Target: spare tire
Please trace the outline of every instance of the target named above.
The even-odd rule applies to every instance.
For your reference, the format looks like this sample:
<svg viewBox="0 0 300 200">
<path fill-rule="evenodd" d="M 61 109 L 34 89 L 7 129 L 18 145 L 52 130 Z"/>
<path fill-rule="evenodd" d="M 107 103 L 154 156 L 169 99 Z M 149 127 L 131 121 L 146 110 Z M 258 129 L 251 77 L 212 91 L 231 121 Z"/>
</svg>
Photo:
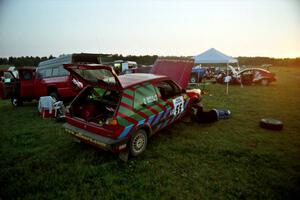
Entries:
<svg viewBox="0 0 300 200">
<path fill-rule="evenodd" d="M 274 130 L 281 130 L 283 129 L 283 125 L 282 121 L 276 119 L 268 118 L 264 118 L 260 120 L 260 127 L 267 129 Z"/>
</svg>

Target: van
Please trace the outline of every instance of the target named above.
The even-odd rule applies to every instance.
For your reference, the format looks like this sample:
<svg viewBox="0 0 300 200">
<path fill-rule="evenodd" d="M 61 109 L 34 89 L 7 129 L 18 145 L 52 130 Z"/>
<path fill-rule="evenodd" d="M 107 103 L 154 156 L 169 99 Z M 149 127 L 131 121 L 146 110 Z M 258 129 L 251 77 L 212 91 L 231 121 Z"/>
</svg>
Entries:
<svg viewBox="0 0 300 200">
<path fill-rule="evenodd" d="M 100 54 L 90 54 L 82 53 L 80 54 L 74 54 L 62 55 L 57 58 L 41 62 L 39 64 L 36 71 L 37 76 L 36 77 L 35 89 L 36 91 L 36 97 L 49 95 L 58 100 L 58 99 L 69 100 L 76 96 L 77 94 L 82 88 L 78 87 L 74 81 L 74 79 L 67 70 L 64 69 L 63 64 L 71 64 L 69 63 L 78 64 L 100 64 Z"/>
</svg>

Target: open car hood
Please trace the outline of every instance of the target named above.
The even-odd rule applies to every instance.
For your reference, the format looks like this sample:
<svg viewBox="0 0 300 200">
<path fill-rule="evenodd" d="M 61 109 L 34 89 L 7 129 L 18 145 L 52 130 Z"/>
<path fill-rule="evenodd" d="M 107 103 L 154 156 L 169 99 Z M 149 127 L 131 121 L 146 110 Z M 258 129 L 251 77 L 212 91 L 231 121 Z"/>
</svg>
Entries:
<svg viewBox="0 0 300 200">
<path fill-rule="evenodd" d="M 169 77 L 184 89 L 186 89 L 187 88 L 192 69 L 194 65 L 194 60 L 188 59 L 157 59 L 152 68 L 150 72 L 150 73 L 160 75 L 164 75 Z"/>
<path fill-rule="evenodd" d="M 87 85 L 97 86 L 103 88 L 117 90 L 121 90 L 122 88 L 117 75 L 113 69 L 112 67 L 104 65 L 94 64 L 64 64 L 64 68 L 67 70 L 75 77 L 86 86 Z"/>
</svg>

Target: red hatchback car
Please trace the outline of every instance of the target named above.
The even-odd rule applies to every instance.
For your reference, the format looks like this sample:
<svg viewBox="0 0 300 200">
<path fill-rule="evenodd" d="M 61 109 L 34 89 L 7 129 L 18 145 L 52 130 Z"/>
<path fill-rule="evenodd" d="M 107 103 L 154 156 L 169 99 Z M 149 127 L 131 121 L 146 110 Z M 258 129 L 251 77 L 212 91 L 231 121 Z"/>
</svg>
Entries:
<svg viewBox="0 0 300 200">
<path fill-rule="evenodd" d="M 130 152 L 132 156 L 140 155 L 146 148 L 149 137 L 158 131 L 180 119 L 188 113 L 193 104 L 199 103 L 201 99 L 200 90 L 193 90 L 187 91 L 181 87 L 169 77 L 161 75 L 137 73 L 117 76 L 111 67 L 103 65 L 65 65 L 65 67 L 74 76 L 87 85 L 71 103 L 68 107 L 64 127 L 67 133 L 82 141 L 116 153 L 125 152 Z"/>
</svg>

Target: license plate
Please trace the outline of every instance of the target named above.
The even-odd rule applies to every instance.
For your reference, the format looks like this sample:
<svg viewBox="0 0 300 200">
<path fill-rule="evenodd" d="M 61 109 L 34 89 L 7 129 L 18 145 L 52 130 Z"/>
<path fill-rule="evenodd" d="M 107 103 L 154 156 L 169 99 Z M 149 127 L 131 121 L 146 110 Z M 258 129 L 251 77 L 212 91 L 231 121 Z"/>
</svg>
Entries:
<svg viewBox="0 0 300 200">
<path fill-rule="evenodd" d="M 66 132 L 80 139 L 82 139 L 88 141 L 97 145 L 103 148 L 106 148 L 107 147 L 106 144 L 99 141 L 91 138 L 84 135 L 79 132 L 76 132 L 69 129 L 65 129 Z"/>
</svg>

